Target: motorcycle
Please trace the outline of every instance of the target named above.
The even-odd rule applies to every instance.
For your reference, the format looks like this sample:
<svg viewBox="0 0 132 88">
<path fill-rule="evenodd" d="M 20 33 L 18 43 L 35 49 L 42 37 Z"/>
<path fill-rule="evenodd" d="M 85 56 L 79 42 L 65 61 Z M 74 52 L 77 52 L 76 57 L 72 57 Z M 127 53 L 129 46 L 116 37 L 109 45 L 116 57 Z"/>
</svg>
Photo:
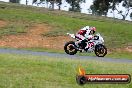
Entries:
<svg viewBox="0 0 132 88">
<path fill-rule="evenodd" d="M 91 40 L 87 42 L 86 43 L 85 45 L 90 44 L 91 45 L 86 52 L 91 53 L 91 52 L 95 52 L 95 55 L 99 57 L 104 57 L 107 53 L 107 49 L 104 44 L 104 40 L 102 36 L 98 33 L 97 33 L 92 40 Z M 68 35 L 77 41 L 70 41 L 65 44 L 64 47 L 65 52 L 70 55 L 74 55 L 75 54 L 79 51 L 82 52 L 80 51 L 85 49 L 83 48 L 82 50 L 82 47 L 86 47 L 82 45 L 84 45 L 85 44 L 79 44 L 78 41 L 79 41 L 74 34 L 67 33 L 67 35 Z"/>
</svg>

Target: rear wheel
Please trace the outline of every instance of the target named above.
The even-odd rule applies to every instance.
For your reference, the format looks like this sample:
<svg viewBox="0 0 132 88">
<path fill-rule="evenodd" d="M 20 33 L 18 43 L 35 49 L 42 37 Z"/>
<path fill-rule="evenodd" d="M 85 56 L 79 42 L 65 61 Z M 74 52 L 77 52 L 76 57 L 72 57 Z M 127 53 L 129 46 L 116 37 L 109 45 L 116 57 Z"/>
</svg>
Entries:
<svg viewBox="0 0 132 88">
<path fill-rule="evenodd" d="M 70 55 L 73 55 L 77 53 L 77 50 L 73 47 L 77 47 L 75 46 L 75 42 L 71 41 L 70 41 L 66 43 L 64 47 L 65 52 Z"/>
<path fill-rule="evenodd" d="M 104 45 L 100 44 L 98 45 L 96 45 L 95 48 L 95 52 L 96 56 L 100 57 L 104 57 L 107 53 L 107 49 Z"/>
</svg>

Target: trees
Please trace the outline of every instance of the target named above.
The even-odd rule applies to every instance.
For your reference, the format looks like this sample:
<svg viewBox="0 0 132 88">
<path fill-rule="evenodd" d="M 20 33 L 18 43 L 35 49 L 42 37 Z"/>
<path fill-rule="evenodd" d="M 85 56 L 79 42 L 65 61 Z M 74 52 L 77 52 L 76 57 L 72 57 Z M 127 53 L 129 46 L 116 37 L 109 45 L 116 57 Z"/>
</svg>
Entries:
<svg viewBox="0 0 132 88">
<path fill-rule="evenodd" d="M 106 14 L 108 11 L 109 5 L 110 5 L 108 1 L 104 0 L 94 0 L 93 5 L 89 8 L 91 8 L 93 14 L 95 15 L 99 15 L 99 16 L 103 15 L 107 15 Z"/>
<path fill-rule="evenodd" d="M 115 10 L 116 11 L 119 12 L 117 13 L 121 15 L 123 20 L 125 20 L 129 13 L 130 9 L 132 9 L 132 0 L 94 0 L 93 5 L 91 5 L 90 9 L 92 10 L 92 14 L 95 15 L 99 15 L 100 16 L 105 15 L 106 16 L 109 9 L 110 9 L 113 11 L 113 15 Z M 126 10 L 121 10 L 123 9 L 119 10 L 118 6 L 119 8 L 119 3 L 122 3 L 122 7 L 126 8 L 124 9 Z"/>
<path fill-rule="evenodd" d="M 71 5 L 71 8 L 68 9 L 71 11 L 80 12 L 81 8 L 80 7 L 80 3 L 85 2 L 85 0 L 67 0 L 65 1 Z M 54 10 L 54 4 L 56 3 L 58 6 L 59 11 L 61 8 L 62 0 L 40 0 L 40 2 L 36 4 L 40 4 L 44 2 L 47 2 L 47 6 L 48 6 L 48 2 L 50 2 L 52 10 L 53 8 Z M 33 3 L 36 3 L 37 1 L 38 0 L 33 0 Z"/>
<path fill-rule="evenodd" d="M 132 13 L 130 13 L 130 19 L 132 19 Z"/>
<path fill-rule="evenodd" d="M 110 9 L 112 9 L 113 13 L 115 12 L 113 11 L 117 11 L 119 13 L 116 13 L 122 16 L 122 20 L 125 20 L 128 15 L 131 17 L 131 15 L 129 13 L 132 8 L 132 3 L 130 3 L 130 0 L 121 0 L 121 2 L 115 3 L 115 0 L 113 0 L 113 2 Z M 123 9 L 120 9 L 121 8 Z"/>
<path fill-rule="evenodd" d="M 130 0 L 124 0 L 122 6 L 126 9 L 124 11 L 122 10 L 118 10 L 117 6 L 116 8 L 115 6 L 115 10 L 118 11 L 118 15 L 119 13 L 122 17 L 122 20 L 125 20 L 128 15 L 130 10 L 132 9 L 132 5 L 130 4 Z M 130 16 L 131 18 L 131 14 L 132 14 L 131 12 Z"/>
<path fill-rule="evenodd" d="M 9 0 L 9 2 L 15 3 L 19 3 L 21 1 L 19 0 Z"/>
<path fill-rule="evenodd" d="M 58 8 L 60 11 L 61 8 L 62 0 L 56 0 L 58 3 Z"/>
<path fill-rule="evenodd" d="M 113 6 L 114 7 L 116 3 L 118 3 L 122 1 L 123 0 L 94 0 L 93 5 L 91 5 L 90 9 L 91 9 L 93 14 L 96 15 L 100 15 L 98 16 L 105 15 L 106 16 L 109 9 Z M 111 7 L 111 5 L 112 5 L 112 6 Z"/>
<path fill-rule="evenodd" d="M 40 0 L 40 2 L 36 4 L 39 4 L 37 5 L 44 3 L 42 2 L 47 2 L 47 6 L 48 6 L 48 2 L 50 2 L 50 3 L 52 7 L 51 7 L 53 11 L 54 9 L 54 5 L 55 3 L 58 4 L 58 8 L 60 11 L 61 8 L 62 0 Z M 33 3 L 36 3 L 37 1 L 38 0 L 33 0 Z"/>
<path fill-rule="evenodd" d="M 28 0 L 26 0 L 26 6 L 28 4 Z"/>
<path fill-rule="evenodd" d="M 66 0 L 66 2 L 68 2 L 71 6 L 72 7 L 68 9 L 71 11 L 80 12 L 81 11 L 80 4 L 81 3 L 86 1 L 84 0 Z"/>
</svg>

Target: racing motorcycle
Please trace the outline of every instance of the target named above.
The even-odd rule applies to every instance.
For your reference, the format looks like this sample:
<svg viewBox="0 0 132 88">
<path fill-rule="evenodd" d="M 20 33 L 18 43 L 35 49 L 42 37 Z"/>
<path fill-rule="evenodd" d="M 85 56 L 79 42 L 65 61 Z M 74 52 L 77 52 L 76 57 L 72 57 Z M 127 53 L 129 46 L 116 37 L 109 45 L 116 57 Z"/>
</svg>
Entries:
<svg viewBox="0 0 132 88">
<path fill-rule="evenodd" d="M 86 52 L 91 53 L 91 52 L 95 52 L 96 56 L 100 57 L 104 57 L 107 53 L 107 49 L 104 44 L 104 40 L 102 36 L 98 33 L 96 34 L 92 40 L 85 42 L 85 44 L 79 44 L 78 41 L 79 41 L 74 34 L 67 33 L 67 35 L 68 35 L 74 39 L 76 40 L 74 41 L 70 41 L 65 44 L 64 47 L 65 52 L 70 55 L 73 55 L 76 54 L 79 50 L 80 52 L 85 49 L 81 47 L 85 47 L 88 43 L 89 44 L 91 45 Z"/>
</svg>

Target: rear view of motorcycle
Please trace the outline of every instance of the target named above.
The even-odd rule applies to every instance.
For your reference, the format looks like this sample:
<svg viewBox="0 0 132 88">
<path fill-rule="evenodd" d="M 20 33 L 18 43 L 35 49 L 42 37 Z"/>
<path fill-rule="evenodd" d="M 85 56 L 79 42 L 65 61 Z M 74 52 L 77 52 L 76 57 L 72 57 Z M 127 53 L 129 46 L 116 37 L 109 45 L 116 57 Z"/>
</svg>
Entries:
<svg viewBox="0 0 132 88">
<path fill-rule="evenodd" d="M 90 45 L 88 49 L 85 51 L 89 53 L 93 52 L 97 55 L 96 56 L 100 57 L 104 57 L 107 53 L 107 49 L 104 44 L 104 40 L 102 36 L 98 33 L 97 33 L 93 39 L 87 42 L 88 45 Z M 82 44 L 76 43 L 78 42 L 74 34 L 67 33 L 69 36 L 75 39 L 75 41 L 70 41 L 65 44 L 64 47 L 65 52 L 70 55 L 74 55 L 75 54 L 79 51 L 81 52 L 84 48 L 81 48 L 85 46 L 81 46 L 85 44 Z"/>
</svg>

